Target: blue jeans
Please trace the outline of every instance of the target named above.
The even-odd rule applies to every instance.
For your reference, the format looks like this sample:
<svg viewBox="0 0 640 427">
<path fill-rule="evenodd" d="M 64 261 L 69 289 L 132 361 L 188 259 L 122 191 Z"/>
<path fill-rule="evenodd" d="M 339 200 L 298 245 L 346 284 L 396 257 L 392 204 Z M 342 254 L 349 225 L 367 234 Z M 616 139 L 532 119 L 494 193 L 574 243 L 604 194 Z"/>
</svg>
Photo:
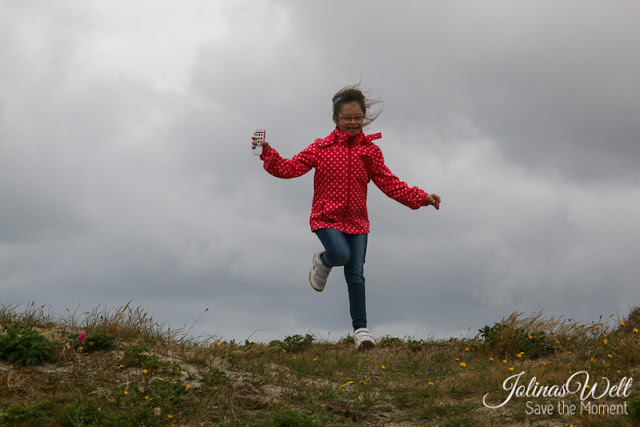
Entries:
<svg viewBox="0 0 640 427">
<path fill-rule="evenodd" d="M 344 266 L 344 273 L 348 289 L 350 313 L 354 330 L 367 327 L 365 289 L 364 266 L 368 238 L 368 234 L 348 234 L 333 228 L 324 228 L 314 231 L 326 250 L 320 257 L 323 264 L 329 267 Z"/>
</svg>

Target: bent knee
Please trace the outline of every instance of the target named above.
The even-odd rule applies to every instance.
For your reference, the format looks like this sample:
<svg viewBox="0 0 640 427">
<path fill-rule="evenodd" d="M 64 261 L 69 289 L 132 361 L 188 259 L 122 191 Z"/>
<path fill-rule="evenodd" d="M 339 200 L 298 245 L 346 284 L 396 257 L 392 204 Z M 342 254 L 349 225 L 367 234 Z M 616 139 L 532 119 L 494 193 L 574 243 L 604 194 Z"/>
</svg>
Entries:
<svg viewBox="0 0 640 427">
<path fill-rule="evenodd" d="M 344 266 L 350 261 L 351 255 L 349 250 L 344 251 L 336 251 L 326 252 L 327 259 L 329 260 L 332 265 L 337 266 Z"/>
</svg>

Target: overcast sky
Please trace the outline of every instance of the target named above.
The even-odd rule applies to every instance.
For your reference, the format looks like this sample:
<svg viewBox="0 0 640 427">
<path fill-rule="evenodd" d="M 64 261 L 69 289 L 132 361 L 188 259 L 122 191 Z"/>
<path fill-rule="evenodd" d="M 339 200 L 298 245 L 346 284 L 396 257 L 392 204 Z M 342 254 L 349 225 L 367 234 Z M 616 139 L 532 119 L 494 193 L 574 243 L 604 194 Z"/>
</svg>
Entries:
<svg viewBox="0 0 640 427">
<path fill-rule="evenodd" d="M 351 1 L 5 1 L 0 1 L 0 304 L 43 304 L 62 315 L 79 307 L 81 312 L 97 307 L 142 306 L 158 321 L 175 327 L 190 326 L 204 312 L 193 331 L 227 339 L 265 341 L 309 332 L 330 340 L 350 333 L 347 293 L 341 268 L 335 268 L 323 293 L 314 292 L 307 281 L 312 255 L 322 247 L 308 226 L 314 172 L 290 181 L 269 176 L 249 147 L 254 128 L 267 128 L 267 139 L 286 158 L 332 132 L 331 98 L 341 87 L 359 82 L 383 103 L 383 113 L 365 132 L 379 132 L 387 166 L 402 180 L 443 197 L 441 209 L 411 210 L 390 199 L 370 183 L 369 210 L 372 225 L 365 268 L 369 325 L 374 336 L 468 337 L 517 310 L 590 322 L 613 315 L 623 317 L 640 302 L 640 82 L 640 4 L 636 1 Z"/>
</svg>

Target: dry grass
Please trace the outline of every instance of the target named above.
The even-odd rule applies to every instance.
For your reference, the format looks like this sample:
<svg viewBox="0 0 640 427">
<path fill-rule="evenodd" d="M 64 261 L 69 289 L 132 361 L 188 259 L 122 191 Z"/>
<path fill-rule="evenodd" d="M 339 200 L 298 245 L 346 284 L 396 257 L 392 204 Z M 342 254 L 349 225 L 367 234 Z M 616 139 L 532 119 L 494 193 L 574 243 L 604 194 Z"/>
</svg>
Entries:
<svg viewBox="0 0 640 427">
<path fill-rule="evenodd" d="M 524 371 L 519 384 L 527 384 L 534 376 L 540 385 L 564 384 L 572 373 L 586 371 L 602 391 L 604 376 L 614 383 L 638 373 L 638 362 L 640 309 L 635 309 L 621 322 L 605 320 L 586 325 L 568 319 L 544 318 L 541 312 L 527 317 L 517 311 L 472 339 L 430 340 L 381 337 L 377 349 L 357 353 L 348 337 L 338 342 L 313 342 L 312 336 L 294 336 L 272 343 L 241 343 L 189 336 L 190 329 L 169 329 L 139 307 L 99 308 L 87 313 L 69 312 L 62 318 L 33 303 L 23 309 L 15 305 L 0 306 L 0 323 L 30 326 L 54 342 L 57 349 L 44 366 L 19 367 L 0 361 L 0 425 L 80 426 L 85 425 L 269 425 L 273 426 L 376 425 L 633 425 L 640 417 L 622 414 L 604 415 L 577 411 L 576 415 L 558 414 L 558 403 L 581 405 L 578 397 L 514 397 L 500 408 L 491 409 L 482 404 L 484 396 L 491 405 L 505 400 L 509 393 L 502 387 L 506 378 Z M 91 336 L 114 335 L 117 348 L 88 354 L 71 337 L 83 332 Z M 635 386 L 630 386 L 630 395 L 591 399 L 592 403 L 625 404 L 631 409 L 640 406 Z M 548 403 L 555 409 L 552 414 L 531 413 Z"/>
</svg>

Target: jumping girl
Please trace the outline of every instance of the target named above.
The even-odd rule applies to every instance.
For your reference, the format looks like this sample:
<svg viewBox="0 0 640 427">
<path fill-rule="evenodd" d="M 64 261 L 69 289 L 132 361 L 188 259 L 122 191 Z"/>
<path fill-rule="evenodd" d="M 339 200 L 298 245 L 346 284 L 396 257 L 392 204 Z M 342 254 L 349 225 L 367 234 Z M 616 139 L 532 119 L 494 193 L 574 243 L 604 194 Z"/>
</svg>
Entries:
<svg viewBox="0 0 640 427">
<path fill-rule="evenodd" d="M 310 220 L 311 229 L 318 237 L 324 248 L 313 256 L 309 279 L 311 285 L 318 293 L 324 290 L 329 273 L 333 267 L 344 266 L 344 273 L 347 284 L 355 345 L 358 350 L 375 347 L 375 342 L 367 327 L 364 268 L 369 226 L 366 202 L 368 183 L 372 180 L 380 190 L 389 197 L 413 209 L 431 205 L 438 209 L 441 201 L 439 195 L 427 193 L 417 187 L 410 187 L 393 174 L 385 165 L 381 150 L 373 141 L 382 137 L 380 133 L 365 135 L 362 127 L 371 123 L 378 115 L 368 115 L 368 109 L 373 103 L 355 86 L 347 86 L 333 96 L 333 120 L 337 128 L 326 138 L 316 140 L 304 150 L 290 159 L 285 159 L 266 141 L 261 142 L 263 150 L 261 157 L 266 171 L 277 178 L 292 178 L 300 176 L 315 168 L 313 199 Z M 253 149 L 258 147 L 254 137 Z"/>
</svg>

